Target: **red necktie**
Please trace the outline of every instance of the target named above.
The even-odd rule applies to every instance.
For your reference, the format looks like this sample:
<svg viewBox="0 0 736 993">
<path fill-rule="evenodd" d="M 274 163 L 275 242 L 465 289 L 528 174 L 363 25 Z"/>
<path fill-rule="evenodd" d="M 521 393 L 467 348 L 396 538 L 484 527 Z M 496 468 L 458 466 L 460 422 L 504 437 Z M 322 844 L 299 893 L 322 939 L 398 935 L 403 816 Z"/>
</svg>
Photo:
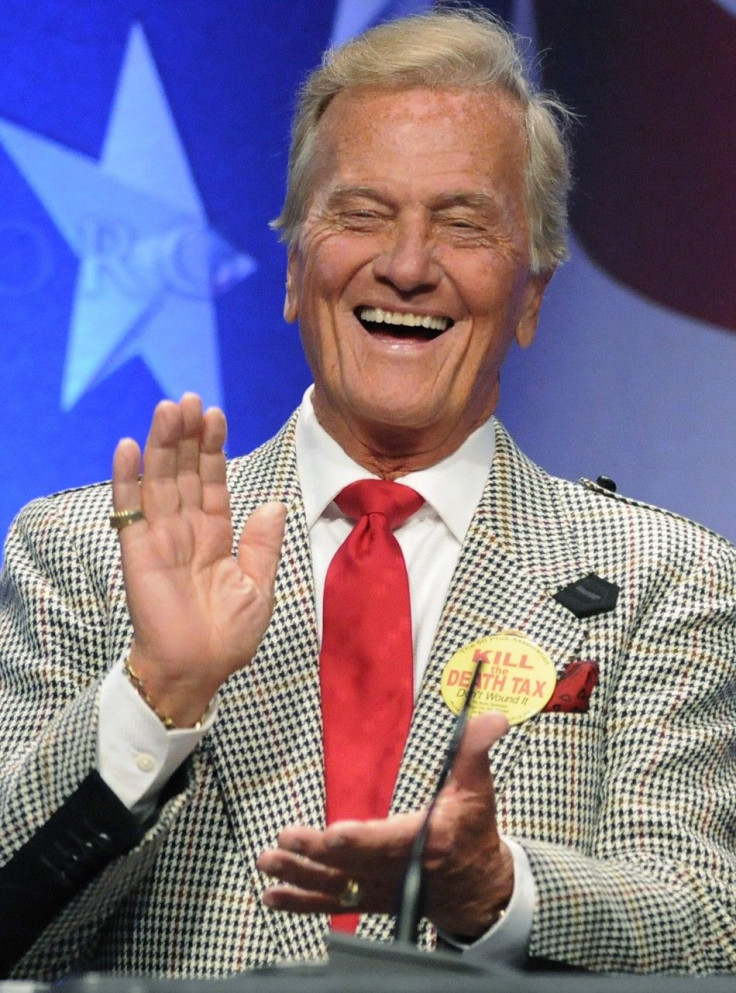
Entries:
<svg viewBox="0 0 736 993">
<path fill-rule="evenodd" d="M 363 480 L 347 486 L 335 499 L 345 515 L 357 522 L 329 565 L 325 584 L 320 672 L 324 739 L 327 824 L 344 819 L 366 819 L 387 817 L 413 710 L 413 649 L 408 578 L 402 552 L 393 532 L 421 506 L 424 498 L 405 485 L 385 480 Z M 334 916 L 333 927 L 353 932 L 358 914 Z"/>
</svg>

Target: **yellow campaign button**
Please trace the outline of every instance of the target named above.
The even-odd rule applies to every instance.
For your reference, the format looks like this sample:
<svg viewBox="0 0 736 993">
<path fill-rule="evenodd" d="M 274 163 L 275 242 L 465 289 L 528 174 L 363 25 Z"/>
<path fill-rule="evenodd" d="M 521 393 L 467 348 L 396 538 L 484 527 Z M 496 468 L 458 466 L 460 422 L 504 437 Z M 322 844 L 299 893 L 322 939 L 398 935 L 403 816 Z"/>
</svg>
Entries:
<svg viewBox="0 0 736 993">
<path fill-rule="evenodd" d="M 502 711 L 511 725 L 520 724 L 543 709 L 551 697 L 556 683 L 556 669 L 548 655 L 538 646 L 521 634 L 514 632 L 503 632 L 478 640 L 458 650 L 446 665 L 441 680 L 442 699 L 456 716 L 463 707 L 470 688 L 476 664 L 481 662 L 474 692 L 468 707 L 470 716 L 493 710 Z"/>
</svg>

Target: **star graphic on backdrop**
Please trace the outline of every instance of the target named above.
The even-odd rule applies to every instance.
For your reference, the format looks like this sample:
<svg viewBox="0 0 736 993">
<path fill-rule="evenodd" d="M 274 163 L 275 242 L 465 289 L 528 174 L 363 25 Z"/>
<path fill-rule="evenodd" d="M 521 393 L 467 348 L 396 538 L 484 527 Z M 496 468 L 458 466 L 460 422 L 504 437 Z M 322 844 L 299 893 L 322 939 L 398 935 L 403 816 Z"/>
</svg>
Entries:
<svg viewBox="0 0 736 993">
<path fill-rule="evenodd" d="M 253 259 L 232 247 L 210 228 L 159 77 L 140 25 L 132 26 L 99 162 L 7 121 L 0 120 L 0 141 L 80 260 L 62 386 L 61 408 L 70 409 L 84 394 L 134 356 L 140 356 L 165 394 L 177 398 L 185 390 L 195 390 L 209 403 L 222 402 L 214 296 L 248 276 L 257 267 Z"/>
</svg>

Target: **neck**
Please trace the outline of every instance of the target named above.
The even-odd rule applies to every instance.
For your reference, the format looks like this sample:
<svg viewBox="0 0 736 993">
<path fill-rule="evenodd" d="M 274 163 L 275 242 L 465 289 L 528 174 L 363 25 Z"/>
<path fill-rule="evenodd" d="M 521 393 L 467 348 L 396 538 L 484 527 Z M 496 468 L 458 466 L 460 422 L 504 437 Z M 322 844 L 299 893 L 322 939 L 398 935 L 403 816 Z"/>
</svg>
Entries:
<svg viewBox="0 0 736 993">
<path fill-rule="evenodd" d="M 487 416 L 458 425 L 454 429 L 442 431 L 411 431 L 387 425 L 352 425 L 324 414 L 315 403 L 315 413 L 319 422 L 324 429 L 340 446 L 347 455 L 373 475 L 389 480 L 395 480 L 410 473 L 431 467 L 446 458 L 459 448 L 470 434 L 486 420 Z"/>
</svg>

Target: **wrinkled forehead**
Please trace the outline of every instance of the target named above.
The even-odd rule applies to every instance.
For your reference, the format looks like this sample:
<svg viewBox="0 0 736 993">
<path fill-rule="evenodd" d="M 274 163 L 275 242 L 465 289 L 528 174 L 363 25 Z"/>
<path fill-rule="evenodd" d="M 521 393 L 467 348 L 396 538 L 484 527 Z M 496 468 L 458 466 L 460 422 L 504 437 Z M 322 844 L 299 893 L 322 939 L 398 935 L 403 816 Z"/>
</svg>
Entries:
<svg viewBox="0 0 736 993">
<path fill-rule="evenodd" d="M 447 186 L 446 192 L 458 189 L 495 191 L 510 199 L 525 204 L 526 135 L 523 110 L 518 100 L 506 91 L 485 89 L 432 89 L 424 87 L 386 89 L 362 87 L 340 92 L 326 109 L 318 125 L 309 200 L 332 185 L 396 183 L 403 188 L 420 188 L 422 184 Z"/>
</svg>

